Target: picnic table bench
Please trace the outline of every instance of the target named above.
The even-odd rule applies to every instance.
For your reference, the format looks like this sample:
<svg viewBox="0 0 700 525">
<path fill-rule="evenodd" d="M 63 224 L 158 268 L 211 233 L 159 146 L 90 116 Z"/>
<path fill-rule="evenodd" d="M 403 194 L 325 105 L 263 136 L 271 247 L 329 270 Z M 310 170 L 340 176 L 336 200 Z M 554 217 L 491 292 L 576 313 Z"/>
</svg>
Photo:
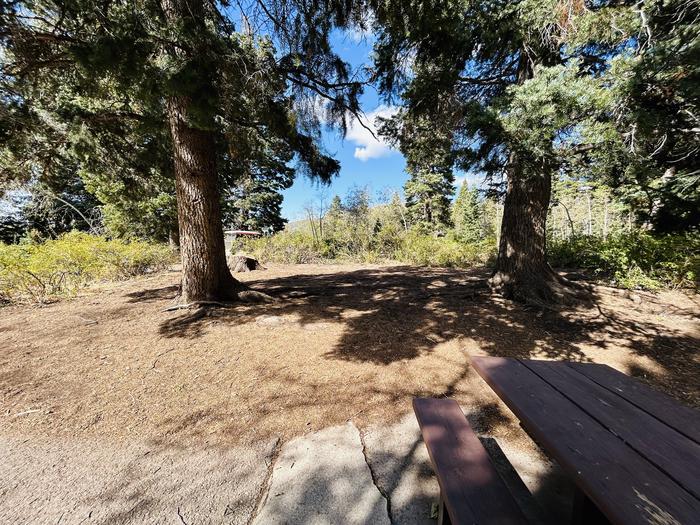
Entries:
<svg viewBox="0 0 700 525">
<path fill-rule="evenodd" d="M 617 525 L 687 525 L 700 524 L 700 413 L 605 365 L 482 357 L 472 357 L 474 368 L 520 420 L 521 426 L 549 456 L 555 459 L 577 488 L 573 522 L 583 524 L 611 523 Z M 414 406 L 440 485 L 444 508 L 452 523 L 484 524 L 523 523 L 522 517 L 512 511 L 507 491 L 493 469 L 456 403 L 450 408 L 446 403 L 452 400 L 414 400 Z M 479 507 L 481 514 L 475 518 L 459 512 L 460 506 Z M 484 497 L 484 487 L 489 487 L 488 497 Z M 458 411 L 466 426 L 456 422 L 460 417 Z M 456 433 L 461 437 L 447 437 Z"/>
<path fill-rule="evenodd" d="M 458 404 L 454 400 L 445 399 L 415 398 L 413 402 L 413 407 L 439 483 L 441 496 L 438 517 L 438 525 L 456 524 L 491 524 L 508 525 L 525 524 L 526 520 L 490 461 L 488 454 L 471 428 Z"/>
</svg>

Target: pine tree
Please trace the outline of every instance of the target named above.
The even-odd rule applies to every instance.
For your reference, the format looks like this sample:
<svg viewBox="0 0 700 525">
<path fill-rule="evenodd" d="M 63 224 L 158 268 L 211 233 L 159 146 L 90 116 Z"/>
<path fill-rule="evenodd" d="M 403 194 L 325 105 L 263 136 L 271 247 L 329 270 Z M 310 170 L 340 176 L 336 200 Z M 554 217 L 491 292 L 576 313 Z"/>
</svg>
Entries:
<svg viewBox="0 0 700 525">
<path fill-rule="evenodd" d="M 406 168 L 409 178 L 405 184 L 404 189 L 408 219 L 412 226 L 424 232 L 434 234 L 442 232 L 451 226 L 450 204 L 454 191 L 454 175 L 452 169 L 454 162 L 451 133 L 443 129 L 437 129 L 429 118 L 421 118 L 409 122 L 403 119 L 404 112 L 399 112 L 399 117 L 386 120 L 382 123 L 381 132 L 398 143 L 406 159 Z"/>
<path fill-rule="evenodd" d="M 635 52 L 618 57 L 612 76 L 617 97 L 613 100 L 617 127 L 621 137 L 618 148 L 612 154 L 618 157 L 617 168 L 604 180 L 618 190 L 625 200 L 634 207 L 637 215 L 646 226 L 660 232 L 684 231 L 700 227 L 700 128 L 700 46 L 698 36 L 700 32 L 700 3 L 696 0 L 669 0 L 661 2 L 645 2 L 638 10 L 644 17 Z"/>
<path fill-rule="evenodd" d="M 28 176 L 21 164 L 23 145 L 8 130 L 24 129 L 41 119 L 34 102 L 54 96 L 63 106 L 50 108 L 57 113 L 64 108 L 73 115 L 71 122 L 99 127 L 104 132 L 100 154 L 107 164 L 118 146 L 119 127 L 125 127 L 142 138 L 165 131 L 176 191 L 182 266 L 181 301 L 234 299 L 240 289 L 225 264 L 220 186 L 233 175 L 246 158 L 245 132 L 283 137 L 306 172 L 325 181 L 338 172 L 338 163 L 321 152 L 317 143 L 319 120 L 309 100 L 319 96 L 327 101 L 325 122 L 343 122 L 348 112 L 357 114 L 361 83 L 351 79 L 345 64 L 332 51 L 327 40 L 335 26 L 353 23 L 354 15 L 343 2 L 315 3 L 273 1 L 248 4 L 243 14 L 227 6 L 196 0 L 137 1 L 126 3 L 50 0 L 4 3 L 0 12 L 0 41 L 3 60 L 0 81 L 2 86 L 0 138 L 5 151 L 13 157 L 3 165 L 13 164 L 21 169 L 5 171 L 3 178 Z M 261 35 L 253 35 L 251 24 L 244 25 L 242 34 L 235 31 L 234 23 L 240 19 L 260 21 Z M 276 34 L 277 50 L 271 44 L 270 34 Z M 79 141 L 67 144 L 74 151 Z"/>
<path fill-rule="evenodd" d="M 279 192 L 290 187 L 293 181 L 293 169 L 286 172 L 262 175 L 263 174 L 255 174 L 240 182 L 230 190 L 225 190 L 224 213 L 224 223 L 235 229 L 245 229 L 270 234 L 283 230 L 287 220 L 281 216 L 281 208 L 283 197 Z"/>
<path fill-rule="evenodd" d="M 610 150 L 617 139 L 610 121 L 610 92 L 603 78 L 616 54 L 630 52 L 640 28 L 640 18 L 627 3 L 536 0 L 483 2 L 452 0 L 443 2 L 408 3 L 396 1 L 372 3 L 380 33 L 376 50 L 376 63 L 382 91 L 388 96 L 401 96 L 404 108 L 384 130 L 398 142 L 403 153 L 410 155 L 416 143 L 446 134 L 450 139 L 455 167 L 463 171 L 477 170 L 486 174 L 495 184 L 505 186 L 504 207 L 497 264 L 490 282 L 493 288 L 510 298 L 541 304 L 570 301 L 579 292 L 551 269 L 546 260 L 546 223 L 553 174 L 567 167 L 566 162 L 595 150 Z M 410 56 L 410 72 L 406 72 L 406 56 Z"/>
<path fill-rule="evenodd" d="M 479 200 L 479 192 L 477 187 L 470 189 L 466 181 L 461 187 L 457 197 L 453 205 L 453 220 L 456 234 L 459 239 L 465 242 L 475 242 L 483 238 L 482 228 L 483 218 L 483 214 Z"/>
<path fill-rule="evenodd" d="M 433 167 L 429 168 L 417 169 L 408 168 L 409 178 L 404 187 L 404 191 L 406 198 L 406 206 L 411 224 L 420 230 L 430 233 L 435 233 L 443 231 L 451 225 L 450 208 L 450 200 L 453 189 L 452 183 L 453 179 L 452 172 Z"/>
</svg>

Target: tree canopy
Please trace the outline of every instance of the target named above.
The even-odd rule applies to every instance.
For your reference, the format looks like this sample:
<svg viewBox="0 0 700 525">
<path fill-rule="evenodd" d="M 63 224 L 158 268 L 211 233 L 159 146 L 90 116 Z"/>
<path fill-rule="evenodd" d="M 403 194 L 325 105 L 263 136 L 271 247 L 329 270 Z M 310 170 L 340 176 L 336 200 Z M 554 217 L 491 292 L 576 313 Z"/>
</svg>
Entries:
<svg viewBox="0 0 700 525">
<path fill-rule="evenodd" d="M 380 2 L 374 7 L 380 35 L 376 47 L 377 76 L 385 96 L 399 100 L 403 109 L 384 128 L 410 160 L 421 148 L 421 143 L 434 137 L 449 137 L 452 166 L 484 176 L 505 199 L 500 250 L 492 284 L 508 296 L 538 303 L 567 300 L 567 286 L 546 264 L 546 218 L 551 196 L 552 177 L 606 181 L 638 208 L 640 218 L 660 228 L 697 226 L 697 158 L 700 133 L 697 127 L 698 2 L 586 2 L 578 0 L 534 0 L 485 2 L 454 0 L 442 2 Z"/>
<path fill-rule="evenodd" d="M 0 185 L 26 184 L 35 189 L 66 187 L 79 205 L 93 206 L 83 195 L 99 199 L 106 227 L 115 234 L 164 238 L 179 234 L 183 250 L 183 300 L 230 299 L 239 288 L 225 266 L 221 224 L 272 231 L 282 228 L 280 191 L 290 186 L 298 172 L 327 183 L 340 169 L 337 161 L 324 152 L 319 139 L 322 122 L 344 131 L 349 117 L 360 113 L 359 97 L 366 83 L 373 80 L 387 100 L 400 106 L 395 116 L 382 123 L 381 132 L 399 147 L 407 160 L 406 202 L 410 221 L 435 233 L 451 223 L 450 205 L 455 170 L 485 177 L 504 203 L 498 261 L 490 284 L 506 296 L 540 304 L 567 300 L 574 290 L 547 265 L 547 217 L 553 201 L 568 181 L 612 188 L 645 227 L 661 232 L 697 227 L 700 221 L 698 95 L 700 54 L 698 0 L 612 0 L 428 1 L 246 0 L 234 3 L 197 0 L 23 0 L 6 0 L 0 4 Z M 352 27 L 375 30 L 376 38 L 373 70 L 352 71 L 330 44 L 334 30 Z M 470 194 L 459 202 L 475 204 Z"/>
<path fill-rule="evenodd" d="M 351 12 L 342 2 L 277 2 L 211 3 L 198 0 L 178 0 L 122 2 L 36 0 L 3 2 L 0 14 L 0 41 L 4 58 L 0 75 L 2 91 L 0 126 L 2 180 L 7 182 L 47 180 L 59 170 L 78 172 L 92 191 L 103 199 L 112 222 L 118 227 L 124 216 L 140 217 L 147 226 L 155 216 L 172 225 L 172 202 L 165 198 L 176 188 L 180 237 L 188 239 L 183 250 L 183 298 L 229 297 L 235 284 L 225 266 L 221 228 L 221 188 L 264 188 L 268 191 L 286 187 L 295 171 L 288 166 L 293 159 L 305 174 L 326 182 L 339 171 L 338 161 L 323 153 L 318 140 L 320 120 L 317 99 L 324 99 L 325 123 L 338 123 L 343 131 L 347 115 L 360 112 L 357 98 L 363 87 L 331 48 L 328 37 L 335 26 L 352 23 Z M 267 199 L 262 214 L 275 210 L 274 199 Z M 250 209 L 250 198 L 246 204 L 238 203 L 238 210 Z"/>
</svg>

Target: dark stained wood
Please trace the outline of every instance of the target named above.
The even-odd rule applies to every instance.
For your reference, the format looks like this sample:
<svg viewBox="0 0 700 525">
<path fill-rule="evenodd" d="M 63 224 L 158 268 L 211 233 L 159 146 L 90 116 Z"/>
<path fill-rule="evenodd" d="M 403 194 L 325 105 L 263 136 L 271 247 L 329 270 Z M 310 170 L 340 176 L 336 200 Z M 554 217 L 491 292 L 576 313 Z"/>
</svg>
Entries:
<svg viewBox="0 0 700 525">
<path fill-rule="evenodd" d="M 456 525 L 489 524 L 497 525 L 526 524 L 525 519 L 490 461 L 488 454 L 470 427 L 458 404 L 454 400 L 442 399 L 416 398 L 413 402 L 413 407 L 441 489 L 441 494 L 452 524 Z"/>
<path fill-rule="evenodd" d="M 700 501 L 645 458 L 520 362 L 502 358 L 472 357 L 472 365 L 516 415 L 532 437 L 565 469 L 576 484 L 595 504 L 612 523 L 625 525 L 666 523 L 671 524 L 695 524 L 700 516 Z"/>
<path fill-rule="evenodd" d="M 700 443 L 700 411 L 683 405 L 667 395 L 657 391 L 607 365 L 588 363 L 567 363 L 568 366 L 647 412 L 697 443 Z"/>
<path fill-rule="evenodd" d="M 531 370 L 606 428 L 612 432 L 696 497 L 700 499 L 700 445 L 666 425 L 651 415 L 589 379 L 561 362 L 522 360 L 522 364 Z"/>
</svg>

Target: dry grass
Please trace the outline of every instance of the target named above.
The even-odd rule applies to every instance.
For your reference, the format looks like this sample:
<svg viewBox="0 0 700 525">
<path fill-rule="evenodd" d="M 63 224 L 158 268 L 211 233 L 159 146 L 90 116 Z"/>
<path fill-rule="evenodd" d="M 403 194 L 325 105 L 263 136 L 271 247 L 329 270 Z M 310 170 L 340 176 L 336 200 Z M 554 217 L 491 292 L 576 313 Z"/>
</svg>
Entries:
<svg viewBox="0 0 700 525">
<path fill-rule="evenodd" d="M 688 404 L 700 406 L 698 386 L 700 329 L 698 297 L 678 292 L 627 297 L 607 288 L 595 288 L 597 305 L 562 313 L 540 312 L 494 299 L 482 285 L 483 272 L 358 265 L 279 266 L 241 276 L 254 288 L 278 297 L 277 303 L 163 313 L 177 292 L 178 273 L 174 271 L 92 290 L 77 299 L 38 308 L 16 307 L 0 309 L 0 403 L 3 433 L 13 435 L 103 436 L 115 440 L 141 438 L 165 445 L 246 443 L 278 434 L 282 439 L 353 419 L 360 425 L 392 422 L 410 410 L 410 399 L 417 395 L 449 395 L 457 398 L 479 428 L 503 436 L 516 430 L 516 423 L 468 364 L 468 353 L 601 362 L 639 377 Z"/>
</svg>

